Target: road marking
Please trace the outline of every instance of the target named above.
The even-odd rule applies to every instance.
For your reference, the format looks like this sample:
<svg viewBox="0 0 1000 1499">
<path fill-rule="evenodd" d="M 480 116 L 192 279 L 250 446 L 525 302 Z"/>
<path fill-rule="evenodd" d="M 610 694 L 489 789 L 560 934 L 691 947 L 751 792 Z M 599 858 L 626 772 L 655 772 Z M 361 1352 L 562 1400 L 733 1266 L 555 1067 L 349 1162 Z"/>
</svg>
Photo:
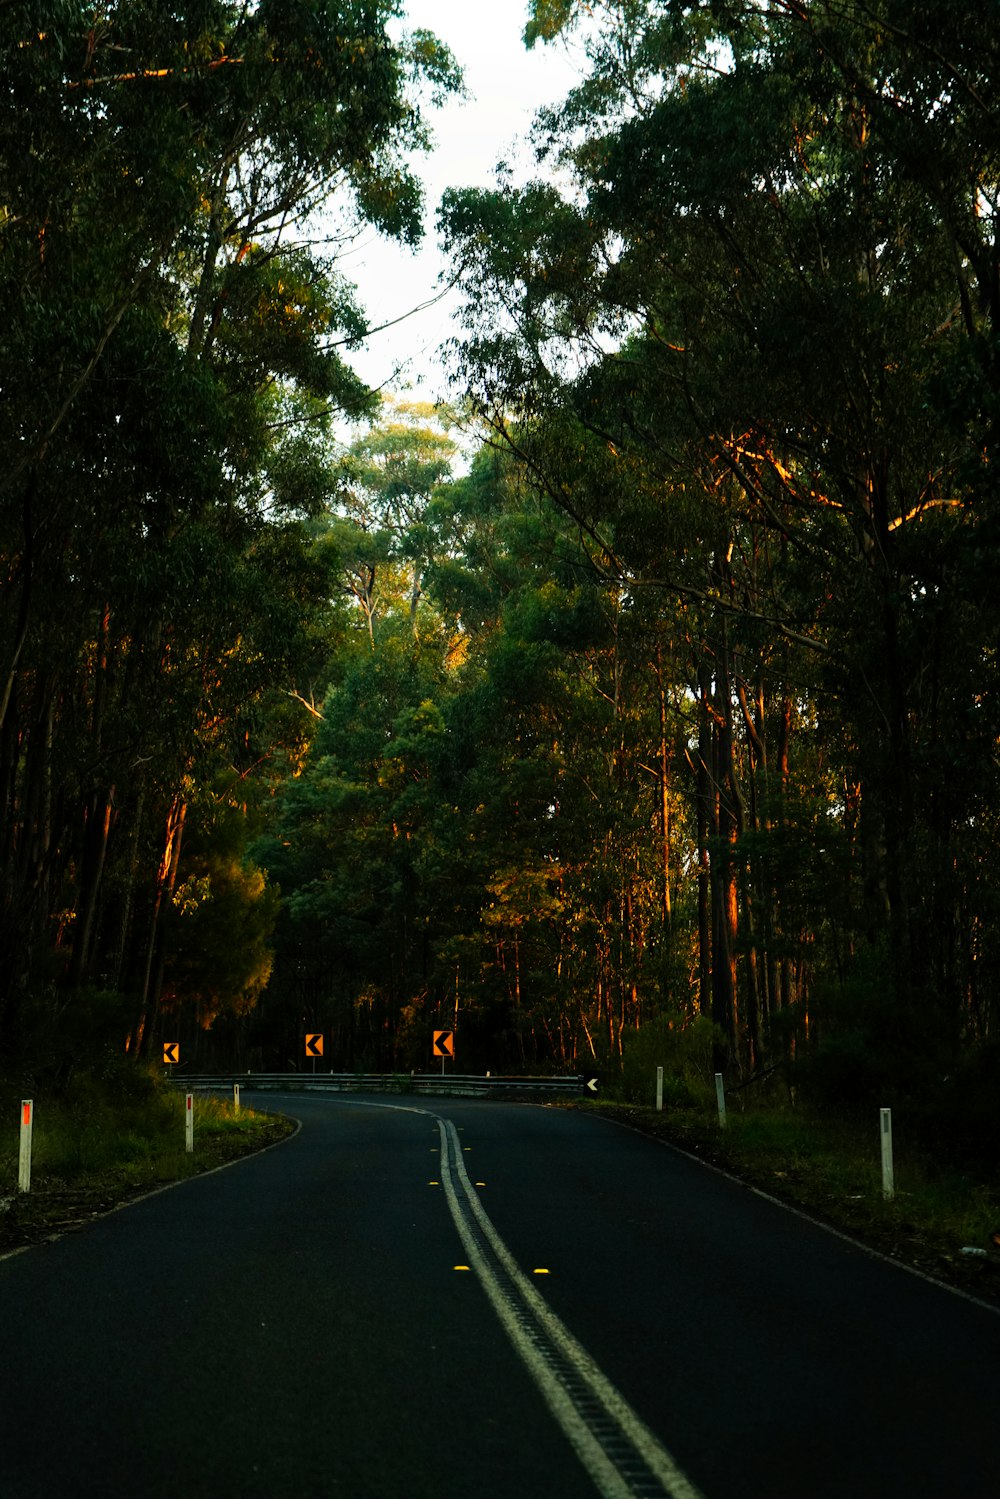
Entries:
<svg viewBox="0 0 1000 1499">
<path fill-rule="evenodd" d="M 534 1379 L 550 1409 L 604 1499 L 704 1499 L 655 1436 L 546 1303 L 513 1258 L 488 1217 L 466 1172 L 456 1131 L 452 1122 L 439 1117 L 443 1184 L 449 1208 L 469 1260 L 513 1346 Z"/>
<path fill-rule="evenodd" d="M 720 1177 L 747 1192 L 758 1197 L 852 1247 L 868 1257 L 889 1265 L 996 1316 L 1000 1316 L 1000 1306 L 939 1278 L 919 1268 L 877 1249 L 811 1214 L 806 1210 L 761 1188 L 671 1141 L 647 1133 L 633 1125 L 601 1114 L 604 1121 L 663 1148 Z"/>
</svg>

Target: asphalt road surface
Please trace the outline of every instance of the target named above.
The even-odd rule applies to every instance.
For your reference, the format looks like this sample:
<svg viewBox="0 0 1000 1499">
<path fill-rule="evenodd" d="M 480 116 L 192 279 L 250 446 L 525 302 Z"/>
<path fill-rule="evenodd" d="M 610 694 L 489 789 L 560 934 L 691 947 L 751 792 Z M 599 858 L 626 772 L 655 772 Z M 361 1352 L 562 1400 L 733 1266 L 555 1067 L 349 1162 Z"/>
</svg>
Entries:
<svg viewBox="0 0 1000 1499">
<path fill-rule="evenodd" d="M 542 1107 L 482 1102 L 269 1095 L 266 1103 L 303 1121 L 297 1136 L 265 1154 L 151 1197 L 57 1241 L 0 1261 L 0 1499 L 140 1499 L 147 1496 L 292 1499 L 588 1499 L 969 1499 L 1000 1494 L 1000 1314 L 896 1268 L 667 1148 L 595 1117 Z"/>
</svg>

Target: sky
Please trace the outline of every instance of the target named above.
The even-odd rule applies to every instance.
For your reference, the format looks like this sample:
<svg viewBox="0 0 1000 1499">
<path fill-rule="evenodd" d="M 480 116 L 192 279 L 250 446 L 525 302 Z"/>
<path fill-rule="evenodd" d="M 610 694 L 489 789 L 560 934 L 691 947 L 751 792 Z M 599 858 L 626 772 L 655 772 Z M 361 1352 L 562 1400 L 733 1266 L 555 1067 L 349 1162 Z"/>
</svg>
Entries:
<svg viewBox="0 0 1000 1499">
<path fill-rule="evenodd" d="M 422 248 L 414 253 L 368 232 L 338 263 L 343 273 L 358 286 L 360 299 L 372 325 L 390 322 L 436 296 L 439 276 L 449 268 L 437 245 L 433 218 L 440 197 L 448 186 L 491 186 L 496 162 L 508 157 L 513 143 L 526 135 L 536 108 L 563 97 L 580 77 L 562 44 L 538 44 L 529 52 L 521 41 L 527 16 L 527 0 L 406 0 L 406 29 L 428 29 L 449 45 L 464 72 L 468 98 L 452 102 L 429 116 L 437 147 L 431 155 L 414 157 L 414 167 L 425 186 L 426 232 Z M 435 352 L 442 341 L 457 331 L 450 319 L 458 304 L 454 293 L 441 302 L 371 337 L 367 349 L 347 356 L 358 372 L 371 386 L 402 390 L 409 384 L 413 398 L 433 400 L 446 394 L 446 380 Z"/>
</svg>

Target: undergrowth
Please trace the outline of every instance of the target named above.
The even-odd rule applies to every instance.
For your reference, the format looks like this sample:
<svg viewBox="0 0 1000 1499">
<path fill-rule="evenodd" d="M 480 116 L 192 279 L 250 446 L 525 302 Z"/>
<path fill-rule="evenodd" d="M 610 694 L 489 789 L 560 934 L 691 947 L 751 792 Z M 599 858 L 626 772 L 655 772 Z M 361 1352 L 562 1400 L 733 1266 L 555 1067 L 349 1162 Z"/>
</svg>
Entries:
<svg viewBox="0 0 1000 1499">
<path fill-rule="evenodd" d="M 17 1190 L 21 1100 L 30 1094 L 8 1081 L 0 1081 L 0 1251 L 51 1236 L 152 1188 L 197 1174 L 277 1141 L 293 1127 L 288 1120 L 242 1107 L 237 1111 L 230 1099 L 202 1094 L 194 1095 L 194 1150 L 185 1150 L 185 1095 L 168 1087 L 156 1074 L 132 1070 L 126 1075 L 97 1076 L 80 1073 L 59 1091 L 34 1084 L 30 1192 Z"/>
</svg>

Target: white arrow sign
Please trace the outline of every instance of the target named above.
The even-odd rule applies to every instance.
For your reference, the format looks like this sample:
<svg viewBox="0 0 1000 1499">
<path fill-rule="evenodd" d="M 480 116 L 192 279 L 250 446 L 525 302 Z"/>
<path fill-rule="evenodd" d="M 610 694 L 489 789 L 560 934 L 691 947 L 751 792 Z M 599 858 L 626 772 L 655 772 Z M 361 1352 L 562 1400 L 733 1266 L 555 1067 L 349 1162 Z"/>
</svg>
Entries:
<svg viewBox="0 0 1000 1499">
<path fill-rule="evenodd" d="M 590 1077 L 586 1079 L 586 1087 L 588 1091 L 596 1094 L 598 1090 L 598 1077 Z"/>
</svg>

